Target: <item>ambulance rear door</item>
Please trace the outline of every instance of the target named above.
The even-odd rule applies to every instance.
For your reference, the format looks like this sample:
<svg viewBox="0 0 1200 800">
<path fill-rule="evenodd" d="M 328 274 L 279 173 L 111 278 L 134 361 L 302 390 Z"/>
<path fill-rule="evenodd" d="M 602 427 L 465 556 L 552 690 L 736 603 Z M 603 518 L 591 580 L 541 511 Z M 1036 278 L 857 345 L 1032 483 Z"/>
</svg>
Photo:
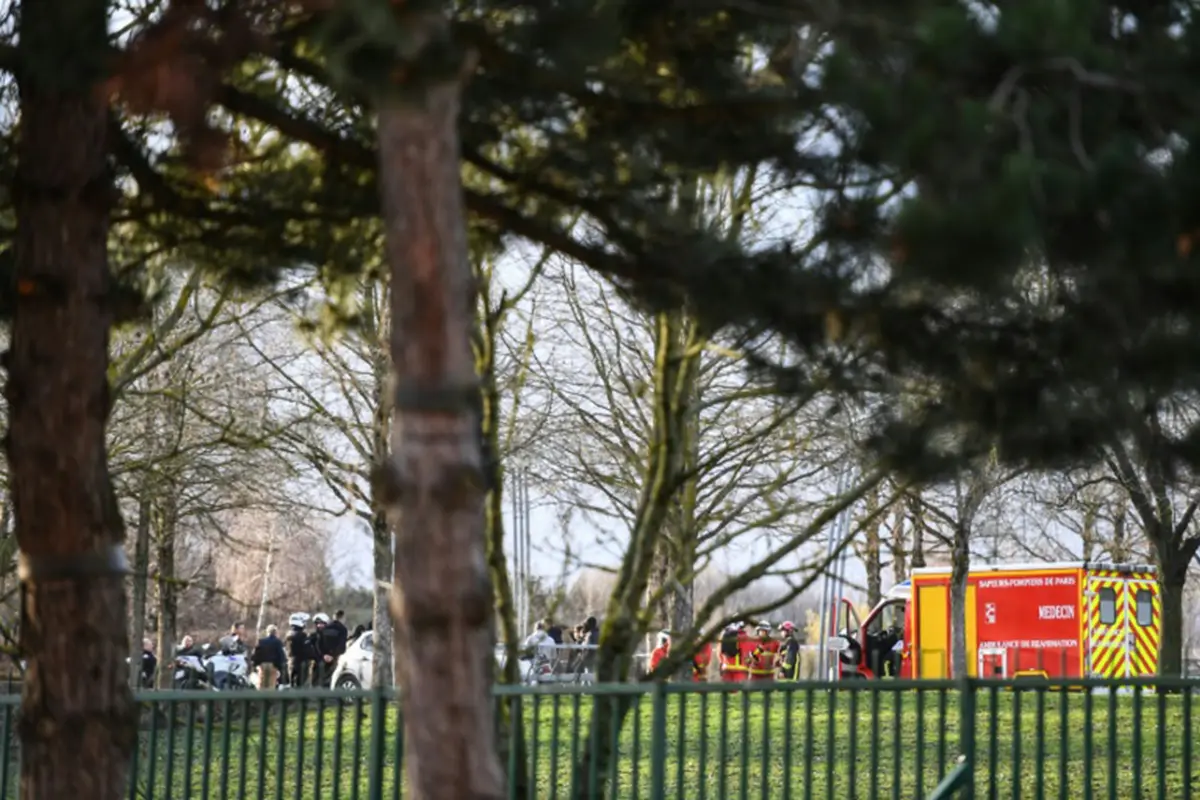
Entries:
<svg viewBox="0 0 1200 800">
<path fill-rule="evenodd" d="M 1131 671 L 1130 646 L 1131 628 L 1129 624 L 1130 615 L 1129 610 L 1133 608 L 1132 598 L 1127 590 L 1127 581 L 1118 573 L 1107 571 L 1088 573 L 1085 592 L 1087 603 L 1087 673 L 1089 677 L 1118 679 L 1128 677 Z"/>
</svg>

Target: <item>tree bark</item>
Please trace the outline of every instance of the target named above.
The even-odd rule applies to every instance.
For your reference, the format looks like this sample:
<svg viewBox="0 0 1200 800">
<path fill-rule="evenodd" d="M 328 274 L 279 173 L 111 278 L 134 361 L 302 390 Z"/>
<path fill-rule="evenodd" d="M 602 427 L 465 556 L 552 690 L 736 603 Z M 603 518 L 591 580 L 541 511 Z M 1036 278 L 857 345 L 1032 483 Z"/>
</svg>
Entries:
<svg viewBox="0 0 1200 800">
<path fill-rule="evenodd" d="M 877 516 L 866 527 L 863 533 L 862 558 L 865 566 L 867 587 L 867 605 L 873 609 L 882 599 L 882 564 L 880 530 L 882 519 Z M 878 486 L 866 496 L 866 515 L 872 515 L 877 511 L 880 500 L 880 490 Z"/>
<path fill-rule="evenodd" d="M 17 175 L 13 185 L 17 224 L 15 251 L 17 295 L 6 388 L 10 417 L 7 443 L 18 541 L 23 559 L 22 649 L 28 661 L 21 715 L 21 797 L 27 800 L 123 800 L 136 730 L 125 660 L 128 653 L 123 526 L 107 466 L 105 430 L 110 403 L 107 376 L 112 287 L 106 252 L 112 185 L 107 163 L 107 102 L 98 89 L 106 68 L 108 3 L 101 0 L 50 2 L 24 0 L 19 11 L 19 59 L 20 116 Z"/>
<path fill-rule="evenodd" d="M 907 500 L 909 511 L 909 519 L 912 530 L 911 569 L 920 569 L 926 566 L 924 547 L 924 534 L 925 530 L 924 511 L 919 497 L 909 496 Z"/>
<path fill-rule="evenodd" d="M 130 687 L 136 690 L 140 686 L 142 641 L 145 636 L 146 624 L 146 613 L 149 579 L 150 520 L 151 502 L 144 487 L 138 502 L 138 512 L 135 531 L 134 558 L 132 581 L 132 605 L 130 633 Z"/>
<path fill-rule="evenodd" d="M 375 511 L 372 516 L 371 522 L 373 546 L 373 605 L 372 626 L 373 630 L 372 673 L 372 684 L 376 687 L 389 687 L 394 685 L 394 673 L 392 623 L 389 607 L 389 599 L 394 567 L 392 530 L 383 511 Z"/>
<path fill-rule="evenodd" d="M 679 316 L 661 312 L 657 317 L 653 383 L 655 395 L 654 424 L 648 462 L 629 550 L 623 559 L 616 586 L 610 596 L 602 624 L 595 673 L 599 682 L 622 683 L 629 675 L 633 652 L 640 634 L 640 614 L 659 540 L 675 506 L 671 501 L 683 475 L 686 420 L 680 412 L 681 399 L 690 397 L 696 371 L 695 361 L 680 358 Z M 586 748 L 574 766 L 578 790 L 573 800 L 604 794 L 610 764 L 615 755 L 612 744 L 634 702 L 632 696 L 621 696 L 597 706 Z M 591 780 L 598 775 L 598 784 Z"/>
<path fill-rule="evenodd" d="M 407 103 L 395 96 L 382 102 L 378 122 L 383 217 L 391 281 L 391 352 L 396 381 L 391 457 L 377 484 L 389 510 L 396 537 L 396 584 L 393 589 L 397 662 L 406 739 L 409 744 L 408 777 L 415 800 L 498 800 L 505 796 L 504 779 L 497 753 L 491 689 L 493 593 L 486 562 L 484 534 L 484 481 L 479 412 L 479 388 L 471 345 L 475 298 L 467 245 L 457 129 L 461 87 L 455 82 L 442 82 L 425 89 L 423 101 Z"/>
<path fill-rule="evenodd" d="M 1195 555 L 1197 548 L 1195 541 L 1185 541 L 1182 548 L 1169 528 L 1164 525 L 1162 530 L 1150 537 L 1155 546 L 1158 563 L 1158 579 L 1161 608 L 1158 668 L 1158 674 L 1167 677 L 1181 677 L 1184 673 L 1183 645 L 1185 621 L 1184 610 L 1184 592 L 1189 564 Z"/>
<path fill-rule="evenodd" d="M 969 675 L 966 635 L 966 604 L 967 588 L 970 564 L 969 541 L 969 530 L 966 524 L 960 523 L 955 525 L 952 539 L 950 596 L 951 616 L 951 676 L 957 679 L 965 678 Z"/>
<path fill-rule="evenodd" d="M 159 658 L 159 667 L 156 688 L 167 689 L 172 687 L 174 650 L 177 637 L 178 599 L 175 563 L 175 540 L 173 500 L 169 497 L 164 499 L 164 508 L 160 508 L 156 541 L 156 583 L 159 621 L 157 646 Z"/>
<path fill-rule="evenodd" d="M 890 549 L 892 559 L 893 579 L 896 585 L 909 578 L 907 561 L 908 547 L 905 537 L 905 514 L 902 504 L 896 504 L 892 515 L 893 521 L 891 532 Z"/>
</svg>

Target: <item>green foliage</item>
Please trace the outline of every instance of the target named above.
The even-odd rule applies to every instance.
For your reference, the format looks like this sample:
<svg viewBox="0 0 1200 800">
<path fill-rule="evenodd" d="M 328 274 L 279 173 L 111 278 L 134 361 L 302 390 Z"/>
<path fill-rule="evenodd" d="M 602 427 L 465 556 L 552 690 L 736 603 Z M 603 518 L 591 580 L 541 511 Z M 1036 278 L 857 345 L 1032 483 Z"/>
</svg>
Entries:
<svg viewBox="0 0 1200 800">
<path fill-rule="evenodd" d="M 856 358 L 843 383 L 850 391 L 919 394 L 913 414 L 886 409 L 878 415 L 877 446 L 899 466 L 918 473 L 937 472 L 996 446 L 1002 460 L 1046 466 L 1094 458 L 1104 438 L 1134 430 L 1163 402 L 1200 390 L 1200 317 L 1198 172 L 1193 143 L 1200 112 L 1186 87 L 1197 63 L 1198 27 L 1186 2 L 1135 4 L 1077 0 L 995 5 L 946 0 L 856 0 L 821 20 L 793 11 L 795 24 L 824 24 L 829 45 L 813 85 L 839 123 L 835 158 L 846 179 L 827 195 L 820 246 L 780 271 L 741 270 L 747 302 L 729 310 L 729 321 L 752 331 L 779 331 L 802 353 L 821 347 L 819 319 L 833 310 L 857 336 L 844 346 Z M 1185 432 L 1166 447 L 1196 464 L 1196 434 Z M 784 305 L 779 294 L 809 299 Z"/>
</svg>

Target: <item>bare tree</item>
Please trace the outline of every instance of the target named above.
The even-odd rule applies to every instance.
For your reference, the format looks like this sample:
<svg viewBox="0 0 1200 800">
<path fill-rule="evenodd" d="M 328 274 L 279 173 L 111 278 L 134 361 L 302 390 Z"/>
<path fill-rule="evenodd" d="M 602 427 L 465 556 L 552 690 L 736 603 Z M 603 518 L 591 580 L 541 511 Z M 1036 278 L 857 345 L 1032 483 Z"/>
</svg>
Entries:
<svg viewBox="0 0 1200 800">
<path fill-rule="evenodd" d="M 997 492 L 1020 473 L 1000 467 L 992 457 L 985 457 L 960 472 L 951 480 L 909 495 L 920 505 L 926 519 L 933 523 L 928 530 L 948 548 L 950 557 L 951 671 L 955 677 L 969 675 L 966 630 L 966 608 L 968 577 L 971 561 L 971 547 L 988 504 L 998 502 Z"/>
</svg>

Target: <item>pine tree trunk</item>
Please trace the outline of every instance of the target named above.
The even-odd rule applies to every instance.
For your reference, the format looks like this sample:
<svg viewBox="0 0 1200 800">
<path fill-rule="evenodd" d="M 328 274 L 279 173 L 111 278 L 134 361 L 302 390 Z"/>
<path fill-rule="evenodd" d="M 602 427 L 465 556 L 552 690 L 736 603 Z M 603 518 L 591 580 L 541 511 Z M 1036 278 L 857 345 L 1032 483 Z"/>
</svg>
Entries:
<svg viewBox="0 0 1200 800">
<path fill-rule="evenodd" d="M 25 604 L 21 622 L 21 645 L 28 662 L 21 715 L 21 797 L 27 800 L 125 800 L 128 765 L 137 734 L 125 660 L 128 653 L 123 526 L 107 466 L 105 430 L 110 401 L 107 377 L 109 333 L 113 320 L 106 248 L 112 187 L 107 162 L 107 106 L 98 88 L 107 58 L 107 3 L 102 0 L 66 2 L 23 1 L 19 17 L 20 134 L 17 174 L 13 187 L 17 224 L 15 250 L 17 299 L 8 364 L 8 446 L 17 537 L 23 555 Z M 86 665 L 86 681 L 81 682 L 80 665 Z"/>
<path fill-rule="evenodd" d="M 408 775 L 414 800 L 497 800 L 505 795 L 503 774 L 497 755 L 491 686 L 493 593 L 487 570 L 484 535 L 484 481 L 479 413 L 480 396 L 471 343 L 476 301 L 467 247 L 457 128 L 461 86 L 451 82 L 432 85 L 425 93 L 424 103 L 405 103 L 396 97 L 385 101 L 379 112 L 378 127 L 384 225 L 391 280 L 391 352 L 396 381 L 391 458 L 377 485 L 390 510 L 396 537 L 396 583 L 393 593 L 397 662 L 408 754 Z"/>
</svg>

